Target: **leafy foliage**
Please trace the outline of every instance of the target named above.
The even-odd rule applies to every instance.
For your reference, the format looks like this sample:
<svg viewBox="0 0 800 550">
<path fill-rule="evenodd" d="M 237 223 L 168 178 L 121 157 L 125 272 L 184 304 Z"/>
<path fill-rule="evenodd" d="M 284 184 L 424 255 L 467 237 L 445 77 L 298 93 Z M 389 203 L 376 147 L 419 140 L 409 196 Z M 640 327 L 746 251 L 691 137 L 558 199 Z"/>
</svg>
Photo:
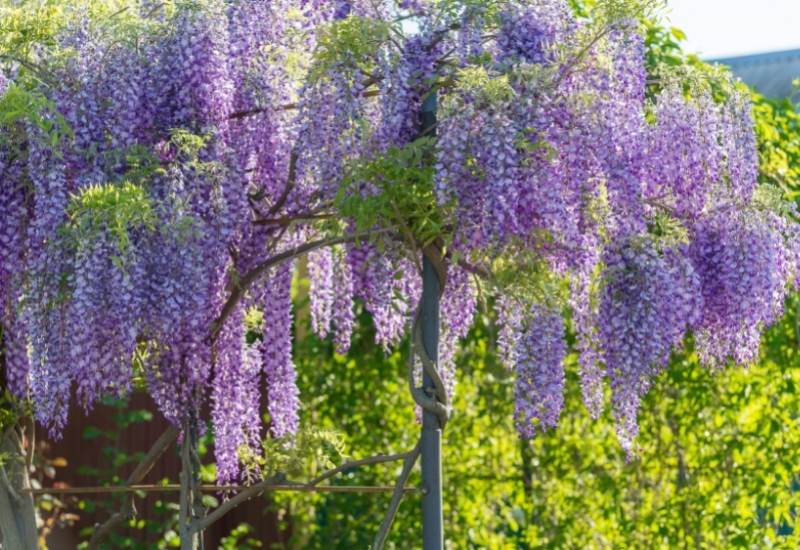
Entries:
<svg viewBox="0 0 800 550">
<path fill-rule="evenodd" d="M 0 127 L 12 130 L 21 122 L 29 122 L 38 127 L 43 133 L 52 148 L 58 150 L 61 140 L 74 136 L 73 131 L 62 115 L 58 112 L 54 103 L 42 95 L 33 91 L 27 90 L 15 84 L 11 84 L 4 90 L 0 89 Z M 4 141 L 8 140 L 9 136 L 3 132 L 0 137 Z M 3 145 L 13 147 L 19 144 L 12 141 L 12 143 L 3 143 Z"/>
<path fill-rule="evenodd" d="M 376 19 L 358 16 L 353 16 L 329 22 L 320 32 L 317 49 L 314 56 L 315 64 L 312 74 L 318 77 L 342 64 L 353 64 L 367 75 L 375 66 L 375 54 L 389 37 L 390 27 L 386 22 Z"/>
<path fill-rule="evenodd" d="M 353 219 L 357 230 L 363 232 L 377 226 L 390 228 L 399 227 L 408 238 L 411 246 L 426 245 L 436 238 L 446 235 L 446 211 L 435 207 L 433 184 L 434 170 L 430 163 L 425 161 L 433 141 L 431 137 L 422 137 L 403 147 L 390 147 L 383 155 L 354 167 L 350 175 L 344 179 L 336 197 L 336 205 L 344 217 Z"/>
<path fill-rule="evenodd" d="M 752 91 L 756 121 L 755 129 L 759 139 L 761 181 L 777 186 L 784 191 L 790 200 L 796 201 L 800 200 L 800 114 L 795 103 L 790 98 L 778 99 L 770 99 Z"/>
<path fill-rule="evenodd" d="M 126 182 L 120 185 L 109 184 L 90 186 L 83 189 L 79 195 L 74 196 L 68 209 L 70 220 L 67 230 L 75 241 L 80 242 L 87 239 L 91 239 L 93 231 L 107 231 L 115 237 L 117 246 L 121 254 L 125 253 L 130 245 L 130 232 L 139 229 L 150 231 L 155 230 L 155 221 L 150 200 L 141 187 Z"/>
</svg>

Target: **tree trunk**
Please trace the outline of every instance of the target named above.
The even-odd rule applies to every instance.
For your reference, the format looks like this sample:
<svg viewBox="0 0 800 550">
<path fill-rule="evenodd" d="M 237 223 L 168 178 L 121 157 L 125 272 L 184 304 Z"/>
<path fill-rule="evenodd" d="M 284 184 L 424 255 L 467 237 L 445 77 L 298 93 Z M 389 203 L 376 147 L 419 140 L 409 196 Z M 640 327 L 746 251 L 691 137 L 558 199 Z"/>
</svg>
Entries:
<svg viewBox="0 0 800 550">
<path fill-rule="evenodd" d="M 16 427 L 12 427 L 3 434 L 0 443 L 0 531 L 4 548 L 16 550 L 38 550 L 37 514 L 32 493 L 29 491 L 31 487 L 27 460 L 21 436 Z"/>
</svg>

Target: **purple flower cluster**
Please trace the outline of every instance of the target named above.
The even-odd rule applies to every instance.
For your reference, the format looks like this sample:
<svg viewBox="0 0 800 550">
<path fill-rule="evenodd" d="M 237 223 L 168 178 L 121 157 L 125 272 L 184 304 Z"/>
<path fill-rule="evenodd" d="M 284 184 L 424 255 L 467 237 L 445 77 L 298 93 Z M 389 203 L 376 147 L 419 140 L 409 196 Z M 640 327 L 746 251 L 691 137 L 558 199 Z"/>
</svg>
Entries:
<svg viewBox="0 0 800 550">
<path fill-rule="evenodd" d="M 671 205 L 677 216 L 692 218 L 698 216 L 704 209 L 715 184 L 720 181 L 722 151 L 718 144 L 719 124 L 719 109 L 710 97 L 705 95 L 695 102 L 687 100 L 682 90 L 675 86 L 662 91 L 657 100 L 655 114 L 657 121 L 651 132 L 650 157 L 646 195 L 651 202 L 661 202 Z"/>
<path fill-rule="evenodd" d="M 701 305 L 699 278 L 685 254 L 678 250 L 658 251 L 650 239 L 634 238 L 606 251 L 605 260 L 606 267 L 605 282 L 599 308 L 599 339 L 613 394 L 612 400 L 615 415 L 618 421 L 618 434 L 623 447 L 630 453 L 633 448 L 633 440 L 638 432 L 636 418 L 641 398 L 648 390 L 651 379 L 667 362 L 673 348 L 681 343 L 687 329 L 699 318 Z"/>
<path fill-rule="evenodd" d="M 143 5 L 140 12 L 149 21 L 136 29 L 137 41 L 122 40 L 82 11 L 56 37 L 65 55 L 42 58 L 57 79 L 34 90 L 53 102 L 59 113 L 42 112 L 54 134 L 31 123 L 0 131 L 0 192 L 0 311 L 9 384 L 16 394 L 33 398 L 37 418 L 57 436 L 63 427 L 72 391 L 87 408 L 103 394 L 127 392 L 133 376 L 132 357 L 140 346 L 150 393 L 166 417 L 176 424 L 201 409 L 207 396 L 211 396 L 221 478 L 233 480 L 238 474 L 238 447 L 258 445 L 260 376 L 264 360 L 275 433 L 288 434 L 297 428 L 297 394 L 291 362 L 290 296 L 286 274 L 264 283 L 260 292 L 281 305 L 282 327 L 272 332 L 264 352 L 244 344 L 242 306 L 225 324 L 213 345 L 209 337 L 236 272 L 241 274 L 283 247 L 293 246 L 294 234 L 249 223 L 275 205 L 286 189 L 291 145 L 297 134 L 294 115 L 279 108 L 298 92 L 280 61 L 311 32 L 301 33 L 288 18 L 297 1 L 208 1 L 181 5 L 171 12 Z M 103 217 L 106 213 L 70 210 L 88 190 L 104 184 L 113 196 L 115 186 L 142 176 L 138 169 L 149 162 L 158 163 L 141 185 L 152 213 L 151 223 L 124 226 Z M 277 217 L 308 206 L 294 195 L 273 213 Z M 342 305 L 335 326 L 341 341 L 353 327 Z M 75 135 L 57 134 L 61 118 L 73 129 Z M 306 6 L 309 19 L 324 7 Z M 256 306 L 254 296 L 246 296 L 243 306 Z M 236 111 L 255 111 L 252 116 L 236 116 Z"/>
<path fill-rule="evenodd" d="M 26 244 L 26 223 L 27 219 L 26 192 L 21 178 L 25 168 L 24 163 L 14 158 L 11 151 L 4 150 L 0 144 L 0 192 L 3 198 L 0 202 L 0 326 L 2 326 L 2 342 L 8 386 L 15 395 L 25 395 L 29 389 L 29 376 L 30 370 L 24 321 L 19 315 L 21 292 L 21 286 L 19 266 L 25 264 Z M 0 95 L 4 90 L 4 78 L 0 71 Z"/>
<path fill-rule="evenodd" d="M 3 221 L 0 225 L 0 298 L 5 299 L 12 290 L 15 276 L 19 275 L 15 267 L 23 262 L 25 251 L 25 237 L 26 229 L 25 224 L 27 215 L 25 187 L 21 179 L 25 167 L 20 161 L 10 158 L 12 153 L 0 150 L 0 184 L 4 200 L 0 204 L 0 217 Z"/>
<path fill-rule="evenodd" d="M 161 47 L 162 63 L 154 72 L 161 100 L 160 123 L 168 124 L 170 128 L 188 128 L 200 133 L 208 131 L 224 132 L 232 109 L 234 93 L 228 50 L 230 41 L 226 16 L 223 3 L 218 1 L 210 1 L 201 9 L 188 7 L 179 10 L 172 23 L 174 32 Z"/>
<path fill-rule="evenodd" d="M 132 376 L 131 358 L 135 349 L 140 323 L 137 317 L 142 305 L 140 301 L 141 295 L 128 274 L 112 265 L 115 252 L 107 234 L 103 233 L 79 249 L 73 260 L 72 295 L 68 310 L 71 363 L 78 397 L 88 409 L 100 394 L 121 394 L 127 392 Z"/>
<path fill-rule="evenodd" d="M 545 63 L 552 58 L 553 48 L 563 40 L 573 27 L 572 16 L 567 2 L 563 0 L 538 0 L 522 2 L 516 1 L 509 4 L 500 15 L 500 26 L 497 39 L 500 61 L 520 61 L 526 63 Z"/>
<path fill-rule="evenodd" d="M 696 327 L 696 345 L 702 361 L 713 366 L 720 366 L 731 360 L 739 364 L 752 363 L 758 355 L 761 332 L 781 315 L 788 290 L 786 282 L 796 272 L 797 264 L 791 247 L 796 248 L 796 243 L 787 243 L 783 221 L 773 215 L 750 215 L 727 211 L 721 211 L 698 222 L 694 229 L 689 254 L 700 278 L 703 302 L 702 313 Z"/>
<path fill-rule="evenodd" d="M 601 344 L 599 340 L 599 306 L 593 291 L 591 274 L 584 271 L 579 271 L 571 278 L 570 306 L 572 310 L 573 327 L 576 335 L 576 345 L 580 370 L 581 387 L 583 400 L 592 416 L 596 418 L 600 416 L 603 405 L 603 374 Z"/>
<path fill-rule="evenodd" d="M 272 436 L 289 438 L 299 428 L 299 394 L 292 356 L 292 264 L 279 264 L 244 291 L 234 308 L 223 308 L 244 275 L 272 256 L 326 235 L 331 228 L 361 228 L 357 219 L 333 219 L 343 186 L 366 197 L 377 192 L 374 182 L 353 181 L 354 167 L 418 139 L 422 101 L 435 91 L 439 101 L 432 189 L 438 203 L 421 205 L 427 214 L 439 206 L 449 281 L 442 298 L 440 366 L 449 392 L 455 384 L 454 356 L 474 317 L 478 288 L 472 275 L 452 258 L 467 259 L 491 274 L 497 266 L 506 276 L 494 298 L 500 357 L 517 372 L 517 424 L 525 437 L 556 424 L 563 401 L 564 306 L 572 308 L 584 399 L 595 416 L 602 408 L 604 378 L 609 379 L 621 440 L 632 449 L 639 404 L 653 377 L 691 329 L 704 362 L 713 365 L 754 360 L 760 332 L 780 315 L 789 281 L 797 276 L 800 239 L 790 213 L 772 213 L 757 198 L 757 153 L 750 104 L 738 91 L 724 99 L 672 84 L 648 101 L 644 41 L 632 22 L 616 23 L 587 43 L 589 23 L 575 18 L 565 0 L 504 1 L 496 12 L 472 2 L 438 14 L 438 4 L 418 1 L 202 0 L 165 9 L 143 1 L 135 40 L 121 40 L 86 12 L 77 12 L 39 56 L 53 82 L 19 81 L 48 102 L 37 121 L 0 128 L 0 316 L 8 379 L 13 392 L 33 399 L 37 418 L 56 434 L 63 428 L 72 391 L 87 408 L 103 394 L 126 392 L 133 376 L 131 357 L 140 350 L 149 391 L 166 417 L 177 425 L 211 405 L 220 481 L 239 478 L 239 450 L 258 446 L 261 371 L 265 377 Z M 421 292 L 420 276 L 407 240 L 382 232 L 380 243 L 367 238 L 312 252 L 308 260 L 312 328 L 344 354 L 349 349 L 358 299 L 374 321 L 377 344 L 390 349 L 406 335 Z M 121 216 L 108 218 L 107 205 L 76 209 L 87 194 L 101 187 L 119 200 L 124 183 L 140 190 L 143 203 L 115 205 Z M 405 37 L 377 32 L 379 19 L 398 29 L 396 16 L 416 13 L 419 31 Z M 245 319 L 254 308 L 263 313 L 262 339 L 248 346 Z M 369 47 L 350 52 L 337 43 L 341 29 L 347 41 L 371 40 Z M 15 72 L 0 65 L 0 94 Z"/>
<path fill-rule="evenodd" d="M 414 140 L 419 132 L 419 119 L 423 96 L 431 88 L 426 84 L 435 76 L 436 62 L 441 54 L 442 45 L 437 33 L 428 31 L 408 38 L 396 61 L 387 63 L 383 70 L 380 101 L 381 119 L 377 126 L 375 134 L 376 147 L 381 151 L 393 145 L 402 146 Z"/>
<path fill-rule="evenodd" d="M 667 85 L 650 104 L 646 97 L 645 42 L 633 23 L 619 24 L 583 51 L 580 61 L 559 54 L 580 41 L 579 25 L 561 2 L 533 2 L 501 14 L 496 39 L 483 45 L 495 62 L 480 81 L 473 75 L 441 97 L 435 187 L 440 204 L 455 204 L 453 248 L 462 253 L 505 258 L 534 253 L 545 260 L 551 272 L 569 278 L 569 291 L 584 401 L 595 417 L 603 408 L 603 378 L 609 378 L 620 438 L 628 451 L 633 447 L 639 403 L 654 376 L 691 329 L 695 332 L 698 348 L 707 363 L 753 360 L 761 333 L 777 316 L 798 266 L 790 243 L 793 223 L 783 216 L 766 212 L 754 201 L 758 168 L 753 122 L 748 101 L 735 90 L 723 102 L 700 89 L 689 93 L 680 85 Z M 515 295 L 523 283 L 512 283 L 496 301 L 499 354 L 506 364 L 519 365 L 524 329 L 529 323 L 526 292 Z M 458 40 L 469 41 L 469 25 Z M 459 55 L 462 66 L 470 58 Z"/>
<path fill-rule="evenodd" d="M 495 304 L 495 316 L 498 329 L 497 342 L 497 353 L 502 362 L 509 368 L 514 368 L 517 363 L 517 348 L 523 322 L 523 316 L 522 307 L 510 297 L 505 295 L 501 295 L 497 297 Z"/>
<path fill-rule="evenodd" d="M 355 291 L 353 274 L 350 265 L 346 260 L 345 254 L 340 249 L 334 249 L 333 287 L 335 291 L 332 307 L 331 318 L 334 331 L 334 341 L 336 352 L 344 355 L 350 348 L 351 338 L 355 325 L 354 296 Z"/>
<path fill-rule="evenodd" d="M 362 300 L 366 309 L 372 316 L 376 331 L 376 342 L 387 349 L 398 343 L 407 330 L 413 309 L 421 294 L 421 284 L 420 275 L 412 263 L 403 258 L 399 260 L 388 248 L 381 254 L 375 245 L 366 244 L 349 247 L 347 258 L 352 274 L 354 296 Z"/>
</svg>

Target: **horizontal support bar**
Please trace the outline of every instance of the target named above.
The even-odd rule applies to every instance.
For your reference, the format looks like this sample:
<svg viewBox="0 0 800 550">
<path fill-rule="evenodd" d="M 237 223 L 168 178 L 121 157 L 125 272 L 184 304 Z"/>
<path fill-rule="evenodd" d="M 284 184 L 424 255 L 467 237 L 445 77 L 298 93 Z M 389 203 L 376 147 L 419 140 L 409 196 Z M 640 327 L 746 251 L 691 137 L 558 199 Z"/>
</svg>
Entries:
<svg viewBox="0 0 800 550">
<path fill-rule="evenodd" d="M 130 493 L 134 492 L 159 493 L 180 492 L 180 485 L 175 484 L 167 485 L 136 485 L 126 486 L 54 488 L 29 489 L 22 492 L 38 495 L 47 494 L 64 495 Z M 356 493 L 392 493 L 396 487 L 390 486 L 311 486 L 300 484 L 276 484 L 264 487 L 264 492 Z M 201 491 L 210 493 L 219 492 L 234 492 L 244 490 L 250 487 L 246 485 L 201 485 Z M 402 490 L 406 493 L 418 493 L 420 489 L 413 487 L 407 487 Z"/>
</svg>

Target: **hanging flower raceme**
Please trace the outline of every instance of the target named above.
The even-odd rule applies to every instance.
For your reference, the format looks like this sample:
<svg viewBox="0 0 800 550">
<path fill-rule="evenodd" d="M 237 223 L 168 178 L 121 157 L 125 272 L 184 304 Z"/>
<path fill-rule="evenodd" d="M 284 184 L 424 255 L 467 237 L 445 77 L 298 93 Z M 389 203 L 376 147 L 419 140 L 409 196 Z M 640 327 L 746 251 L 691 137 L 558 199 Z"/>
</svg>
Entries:
<svg viewBox="0 0 800 550">
<path fill-rule="evenodd" d="M 309 253 L 308 262 L 308 267 L 310 283 L 310 308 L 312 328 L 319 337 L 325 338 L 328 334 L 332 320 L 335 296 L 334 279 L 333 251 L 329 248 Z"/>
<path fill-rule="evenodd" d="M 537 430 L 544 430 L 556 426 L 563 406 L 564 377 L 564 359 L 566 355 L 565 329 L 561 312 L 544 306 L 534 305 L 526 315 L 526 324 L 519 337 L 516 348 L 515 420 L 519 431 L 523 437 L 533 437 Z"/>
<path fill-rule="evenodd" d="M 647 392 L 652 378 L 667 362 L 672 349 L 680 343 L 686 331 L 700 316 L 701 300 L 699 279 L 686 255 L 680 250 L 658 251 L 650 240 L 633 239 L 607 250 L 604 260 L 607 271 L 600 306 L 599 335 L 608 377 L 612 386 L 614 411 L 619 423 L 618 431 L 622 445 L 630 452 L 638 429 L 636 418 L 641 397 Z"/>
<path fill-rule="evenodd" d="M 287 264 L 276 270 L 266 288 L 264 299 L 264 332 L 261 350 L 267 389 L 268 408 L 272 433 L 276 438 L 294 434 L 299 427 L 299 394 L 296 384 L 296 374 L 292 356 L 292 313 L 291 284 L 293 272 L 291 264 Z"/>
<path fill-rule="evenodd" d="M 455 391 L 456 375 L 456 366 L 455 357 L 458 347 L 459 341 L 467 336 L 469 330 L 472 325 L 477 305 L 477 291 L 471 276 L 466 270 L 454 266 L 448 271 L 447 282 L 441 301 L 441 328 L 438 355 L 438 364 L 442 379 L 451 399 Z"/>
<path fill-rule="evenodd" d="M 363 301 L 366 309 L 372 315 L 376 330 L 376 342 L 388 349 L 399 342 L 407 330 L 413 308 L 421 293 L 421 284 L 420 275 L 412 263 L 406 259 L 394 257 L 389 249 L 380 254 L 376 246 L 365 244 L 361 246 L 350 246 L 347 259 L 352 276 L 354 295 Z"/>
<path fill-rule="evenodd" d="M 27 220 L 26 195 L 26 189 L 22 178 L 25 171 L 25 166 L 20 160 L 14 159 L 12 151 L 0 150 L 0 170 L 3 174 L 0 184 L 4 200 L 0 204 L 0 250 L 0 300 L 4 301 L 12 290 L 12 284 L 18 283 L 14 279 L 18 277 L 19 271 L 18 266 L 24 264 L 26 250 L 26 229 L 25 224 Z"/>
<path fill-rule="evenodd" d="M 678 87 L 669 87 L 659 95 L 655 109 L 656 123 L 651 130 L 650 162 L 646 195 L 650 203 L 671 205 L 677 216 L 694 218 L 704 210 L 715 185 L 721 184 L 722 152 L 719 142 L 720 109 L 709 96 L 705 94 L 695 101 L 686 98 Z"/>
<path fill-rule="evenodd" d="M 231 317 L 216 342 L 215 357 L 215 369 L 212 393 L 212 419 L 215 431 L 215 456 L 219 481 L 225 483 L 237 481 L 239 475 L 239 457 L 243 447 L 257 452 L 259 446 L 261 429 L 261 422 L 259 417 L 261 358 L 257 345 L 248 345 L 246 340 L 244 311 L 241 305 Z"/>
<path fill-rule="evenodd" d="M 501 62 L 518 62 L 543 64 L 553 59 L 554 47 L 563 41 L 575 28 L 574 18 L 566 2 L 562 0 L 537 0 L 532 2 L 509 2 L 509 6 L 500 15 L 501 22 L 497 40 L 498 57 Z"/>
<path fill-rule="evenodd" d="M 604 374 L 602 366 L 602 349 L 599 337 L 599 306 L 591 275 L 585 271 L 575 272 L 571 281 L 570 304 L 572 311 L 573 327 L 576 334 L 576 345 L 580 370 L 581 387 L 583 400 L 591 415 L 596 419 L 601 414 L 603 403 L 603 384 Z"/>
</svg>

